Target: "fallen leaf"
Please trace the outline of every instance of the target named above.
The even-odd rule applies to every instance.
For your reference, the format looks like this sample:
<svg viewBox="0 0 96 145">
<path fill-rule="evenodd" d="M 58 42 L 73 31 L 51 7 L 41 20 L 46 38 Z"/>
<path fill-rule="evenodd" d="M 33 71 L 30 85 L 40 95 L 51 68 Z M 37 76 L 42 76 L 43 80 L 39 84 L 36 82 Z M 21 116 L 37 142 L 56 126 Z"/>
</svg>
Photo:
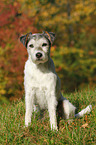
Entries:
<svg viewBox="0 0 96 145">
<path fill-rule="evenodd" d="M 82 127 L 84 128 L 88 126 L 88 123 L 86 123 L 81 126 Z"/>
</svg>

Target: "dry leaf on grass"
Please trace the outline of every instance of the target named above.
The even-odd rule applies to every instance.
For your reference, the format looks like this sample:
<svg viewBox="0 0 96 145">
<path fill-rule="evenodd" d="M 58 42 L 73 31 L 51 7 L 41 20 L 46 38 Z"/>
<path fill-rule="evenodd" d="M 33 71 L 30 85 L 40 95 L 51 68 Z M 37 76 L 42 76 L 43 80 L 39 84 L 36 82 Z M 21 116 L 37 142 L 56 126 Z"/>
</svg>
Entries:
<svg viewBox="0 0 96 145">
<path fill-rule="evenodd" d="M 88 123 L 86 123 L 81 126 L 81 127 L 86 128 L 84 127 L 88 127 Z"/>
</svg>

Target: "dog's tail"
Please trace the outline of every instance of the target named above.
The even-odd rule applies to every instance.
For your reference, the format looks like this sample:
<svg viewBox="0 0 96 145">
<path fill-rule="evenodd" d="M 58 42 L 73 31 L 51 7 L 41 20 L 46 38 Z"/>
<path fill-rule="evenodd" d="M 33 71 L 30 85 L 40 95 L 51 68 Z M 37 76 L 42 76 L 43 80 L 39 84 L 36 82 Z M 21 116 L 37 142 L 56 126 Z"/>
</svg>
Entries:
<svg viewBox="0 0 96 145">
<path fill-rule="evenodd" d="M 85 109 L 81 110 L 79 113 L 75 114 L 76 119 L 77 118 L 80 118 L 84 116 L 85 114 L 89 114 L 90 113 L 92 109 L 92 105 L 88 105 Z"/>
</svg>

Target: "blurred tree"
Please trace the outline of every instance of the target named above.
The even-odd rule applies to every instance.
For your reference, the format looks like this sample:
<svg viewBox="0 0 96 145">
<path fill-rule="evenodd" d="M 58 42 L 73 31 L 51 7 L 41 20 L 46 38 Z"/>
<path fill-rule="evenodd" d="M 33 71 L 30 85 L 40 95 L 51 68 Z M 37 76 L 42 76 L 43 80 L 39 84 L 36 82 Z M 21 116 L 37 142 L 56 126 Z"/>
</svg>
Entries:
<svg viewBox="0 0 96 145">
<path fill-rule="evenodd" d="M 27 17 L 26 14 L 21 13 L 19 10 L 21 6 L 20 5 L 18 2 L 14 1 L 1 0 L 0 3 L 1 8 L 0 11 L 0 98 L 6 96 L 6 97 L 11 99 L 14 98 L 22 97 L 23 85 L 23 72 L 25 60 L 27 59 L 27 55 L 26 50 L 20 42 L 19 44 L 19 38 L 21 34 L 26 33 L 29 31 L 35 32 L 37 31 L 35 27 L 33 25 L 34 19 L 30 18 Z"/>
<path fill-rule="evenodd" d="M 19 38 L 21 34 L 25 34 L 30 31 L 33 33 L 39 31 L 43 30 L 52 31 L 56 33 L 56 39 L 54 45 L 51 49 L 51 56 L 55 56 L 53 58 L 55 63 L 56 69 L 62 81 L 62 86 L 64 86 L 64 89 L 69 91 L 87 83 L 92 85 L 96 83 L 96 40 L 95 42 L 96 34 L 96 1 L 92 0 L 81 0 L 79 1 L 71 0 L 15 0 L 9 1 L 5 0 L 1 0 L 0 3 L 0 97 L 5 96 L 12 99 L 17 97 L 21 97 L 23 92 L 23 69 L 26 58 L 27 60 L 27 55 L 26 50 L 23 45 L 19 43 Z"/>
<path fill-rule="evenodd" d="M 56 32 L 55 49 L 53 48 L 52 56 L 53 54 L 54 56 L 55 64 L 59 73 L 59 74 L 63 81 L 61 83 L 66 82 L 65 84 L 67 83 L 69 87 L 68 90 L 72 90 L 76 87 L 77 87 L 84 82 L 85 84 L 88 83 L 94 83 L 95 85 L 96 77 L 96 44 L 95 40 L 96 34 L 96 27 L 95 29 L 96 23 L 96 1 L 92 0 L 83 0 L 79 1 L 71 0 L 64 0 L 66 1 L 60 0 L 56 0 L 50 1 L 52 0 L 47 0 L 43 1 L 43 0 L 30 1 L 26 0 L 21 0 L 23 1 L 17 0 L 22 4 L 22 8 L 21 11 L 25 11 L 29 16 L 30 17 L 35 17 L 35 21 L 34 22 L 39 31 L 39 29 Z"/>
</svg>

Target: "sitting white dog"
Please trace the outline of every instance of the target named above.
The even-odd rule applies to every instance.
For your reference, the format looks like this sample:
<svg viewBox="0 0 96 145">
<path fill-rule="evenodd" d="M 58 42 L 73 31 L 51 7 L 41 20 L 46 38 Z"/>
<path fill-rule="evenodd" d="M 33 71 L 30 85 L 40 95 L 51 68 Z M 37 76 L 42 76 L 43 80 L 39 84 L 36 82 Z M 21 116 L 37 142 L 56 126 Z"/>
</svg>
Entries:
<svg viewBox="0 0 96 145">
<path fill-rule="evenodd" d="M 55 34 L 51 32 L 43 32 L 42 34 L 36 33 L 38 34 L 32 34 L 31 32 L 27 34 L 20 37 L 20 40 L 27 49 L 28 53 L 28 59 L 25 65 L 25 69 L 24 72 L 25 76 L 24 77 L 25 97 L 26 106 L 25 121 L 25 126 L 28 126 L 31 122 L 31 116 L 33 111 L 36 110 L 36 106 L 38 105 L 40 109 L 48 109 L 50 119 L 51 129 L 53 129 L 57 130 L 57 123 L 56 114 L 57 106 L 59 101 L 62 102 L 63 111 L 62 112 L 65 119 L 69 119 L 71 117 L 80 117 L 84 115 L 85 113 L 89 113 L 91 111 L 92 107 L 91 105 L 87 106 L 87 107 L 77 114 L 75 114 L 75 109 L 77 108 L 73 106 L 67 99 L 63 97 L 60 91 L 61 87 L 60 79 L 59 78 L 55 71 L 55 67 L 53 62 L 51 58 L 50 57 L 50 49 L 53 42 L 55 38 Z"/>
</svg>

